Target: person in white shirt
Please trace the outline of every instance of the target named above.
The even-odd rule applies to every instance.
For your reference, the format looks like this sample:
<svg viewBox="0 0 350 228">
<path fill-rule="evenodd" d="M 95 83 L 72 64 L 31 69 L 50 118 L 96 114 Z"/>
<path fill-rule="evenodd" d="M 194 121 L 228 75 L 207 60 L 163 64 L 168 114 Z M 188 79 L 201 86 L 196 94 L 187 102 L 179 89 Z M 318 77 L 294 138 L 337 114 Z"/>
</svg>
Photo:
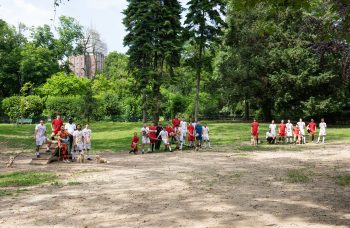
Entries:
<svg viewBox="0 0 350 228">
<path fill-rule="evenodd" d="M 207 144 L 210 150 L 211 148 L 209 134 L 209 126 L 208 128 L 206 122 L 202 128 L 202 136 L 204 143 L 204 148 L 208 147 L 207 146 Z"/>
<path fill-rule="evenodd" d="M 289 118 L 286 125 L 286 139 L 287 143 L 293 143 L 293 125 L 290 120 Z"/>
<path fill-rule="evenodd" d="M 267 133 L 266 131 L 266 139 L 269 144 L 274 144 L 276 137 L 272 132 L 270 127 Z"/>
<path fill-rule="evenodd" d="M 36 125 L 34 133 L 34 138 L 36 142 L 36 155 L 38 159 L 40 157 L 40 153 L 39 152 L 40 148 L 44 143 L 48 143 L 48 145 L 46 149 L 47 151 L 51 151 L 49 149 L 51 143 L 47 138 L 46 133 L 47 135 L 46 126 L 43 124 L 45 124 L 45 120 L 43 119 L 41 119 L 39 124 Z"/>
<path fill-rule="evenodd" d="M 187 123 L 184 117 L 182 117 L 182 119 L 180 123 L 180 127 L 182 131 L 182 138 L 183 136 L 182 140 L 183 144 L 185 144 L 187 135 Z"/>
<path fill-rule="evenodd" d="M 304 144 L 306 144 L 305 129 L 306 125 L 305 122 L 303 122 L 302 118 L 300 118 L 298 123 L 297 124 L 299 128 L 301 140 Z"/>
<path fill-rule="evenodd" d="M 84 140 L 83 133 L 81 130 L 81 125 L 79 124 L 77 124 L 77 127 L 73 134 L 74 148 L 75 146 L 74 152 L 72 152 L 72 161 L 75 161 L 75 151 L 78 151 L 79 155 L 83 150 L 83 145 Z"/>
<path fill-rule="evenodd" d="M 91 160 L 90 156 L 91 144 L 91 139 L 92 133 L 91 129 L 90 129 L 88 124 L 86 124 L 86 125 L 82 132 L 83 132 L 84 146 L 84 150 L 86 150 L 87 156 L 87 160 Z"/>
<path fill-rule="evenodd" d="M 319 136 L 317 142 L 318 143 L 320 142 L 321 136 L 322 138 L 322 143 L 325 143 L 326 133 L 327 124 L 325 123 L 324 118 L 321 118 L 321 121 L 319 125 Z"/>
<path fill-rule="evenodd" d="M 269 126 L 270 131 L 273 136 L 274 140 L 273 139 L 273 143 L 276 143 L 276 139 L 275 141 L 276 137 L 276 125 L 274 120 L 272 120 L 270 125 Z"/>
<path fill-rule="evenodd" d="M 73 122 L 73 119 L 71 117 L 68 119 L 68 123 L 65 124 L 65 130 L 68 132 L 69 136 L 68 153 L 69 154 L 73 153 L 72 152 L 73 142 L 73 136 L 75 129 L 76 131 L 76 126 Z"/>
<path fill-rule="evenodd" d="M 144 154 L 145 145 L 147 147 L 147 151 L 150 152 L 150 145 L 149 128 L 147 127 L 147 123 L 144 123 L 142 128 L 141 128 L 142 144 L 142 154 Z"/>
<path fill-rule="evenodd" d="M 169 149 L 170 153 L 172 151 L 170 142 L 169 141 L 169 137 L 168 132 L 167 132 L 165 127 L 164 126 L 158 137 L 160 137 L 162 140 L 165 146 L 165 149 Z"/>
</svg>

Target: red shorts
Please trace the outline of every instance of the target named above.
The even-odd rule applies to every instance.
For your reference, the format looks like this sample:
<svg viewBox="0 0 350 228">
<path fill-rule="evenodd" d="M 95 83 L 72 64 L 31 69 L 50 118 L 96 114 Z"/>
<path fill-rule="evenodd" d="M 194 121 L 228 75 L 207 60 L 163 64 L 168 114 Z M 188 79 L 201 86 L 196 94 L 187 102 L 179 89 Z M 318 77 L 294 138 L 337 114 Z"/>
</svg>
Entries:
<svg viewBox="0 0 350 228">
<path fill-rule="evenodd" d="M 54 129 L 53 132 L 54 135 L 58 135 L 56 134 L 61 130 L 59 129 Z"/>
<path fill-rule="evenodd" d="M 133 151 L 136 152 L 138 151 L 138 145 L 136 144 L 131 144 L 131 148 L 135 150 Z"/>
<path fill-rule="evenodd" d="M 151 144 L 155 144 L 157 141 L 157 139 L 155 135 L 151 135 L 150 133 L 150 142 Z"/>
<path fill-rule="evenodd" d="M 257 137 L 258 137 L 258 132 L 252 132 L 252 136 Z"/>
<path fill-rule="evenodd" d="M 195 141 L 195 137 L 192 135 L 188 135 L 188 141 Z"/>
<path fill-rule="evenodd" d="M 280 132 L 279 135 L 281 137 L 285 137 L 286 136 L 286 132 Z"/>
</svg>

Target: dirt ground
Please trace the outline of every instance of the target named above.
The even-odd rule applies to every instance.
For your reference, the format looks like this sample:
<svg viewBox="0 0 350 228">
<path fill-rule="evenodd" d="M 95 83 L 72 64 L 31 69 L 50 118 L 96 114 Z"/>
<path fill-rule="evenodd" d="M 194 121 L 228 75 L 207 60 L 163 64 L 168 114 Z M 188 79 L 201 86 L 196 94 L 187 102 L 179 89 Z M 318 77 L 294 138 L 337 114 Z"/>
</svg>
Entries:
<svg viewBox="0 0 350 228">
<path fill-rule="evenodd" d="M 140 155 L 116 154 L 104 153 L 103 156 L 110 160 L 108 164 L 96 164 L 92 162 L 84 164 L 75 164 L 54 163 L 44 166 L 29 166 L 30 155 L 20 157 L 12 170 L 28 170 L 53 171 L 59 175 L 58 183 L 32 187 L 16 196 L 0 198 L 0 227 L 316 227 L 350 227 L 350 187 L 338 186 L 335 181 L 338 176 L 350 173 L 350 144 L 334 143 L 332 144 L 307 146 L 303 151 L 272 151 L 246 152 L 230 151 L 229 147 L 213 149 L 209 151 L 163 153 Z M 303 183 L 290 183 L 287 178 L 288 170 L 303 169 L 310 175 L 310 181 Z M 0 172 L 8 171 L 0 162 Z M 6 158 L 2 155 L 1 163 Z"/>
</svg>

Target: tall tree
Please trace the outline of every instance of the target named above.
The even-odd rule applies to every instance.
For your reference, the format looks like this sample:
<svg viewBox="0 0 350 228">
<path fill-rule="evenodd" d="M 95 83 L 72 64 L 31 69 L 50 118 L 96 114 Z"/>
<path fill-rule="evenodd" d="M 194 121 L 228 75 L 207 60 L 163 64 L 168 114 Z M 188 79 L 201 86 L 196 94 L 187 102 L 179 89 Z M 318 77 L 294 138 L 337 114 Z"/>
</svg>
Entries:
<svg viewBox="0 0 350 228">
<path fill-rule="evenodd" d="M 129 3 L 128 8 L 124 11 L 125 17 L 123 22 L 127 29 L 128 33 L 124 39 L 124 44 L 129 46 L 128 54 L 129 56 L 129 68 L 137 81 L 137 86 L 142 93 L 143 113 L 143 120 L 146 121 L 147 115 L 147 98 L 152 97 L 152 103 L 153 121 L 158 123 L 159 117 L 159 110 L 160 88 L 167 76 L 171 75 L 172 68 L 178 64 L 181 46 L 181 41 L 180 37 L 181 29 L 180 17 L 181 11 L 181 6 L 177 0 L 128 0 Z"/>
<path fill-rule="evenodd" d="M 225 13 L 225 5 L 223 0 L 191 0 L 186 4 L 189 6 L 187 15 L 186 16 L 185 24 L 188 31 L 190 41 L 196 48 L 193 59 L 195 63 L 193 67 L 196 71 L 196 84 L 195 111 L 194 115 L 196 120 L 198 119 L 199 101 L 199 97 L 201 77 L 202 71 L 203 69 L 205 52 L 207 48 L 212 48 L 214 42 L 219 40 L 222 33 L 222 28 L 226 25 L 222 17 Z"/>
</svg>

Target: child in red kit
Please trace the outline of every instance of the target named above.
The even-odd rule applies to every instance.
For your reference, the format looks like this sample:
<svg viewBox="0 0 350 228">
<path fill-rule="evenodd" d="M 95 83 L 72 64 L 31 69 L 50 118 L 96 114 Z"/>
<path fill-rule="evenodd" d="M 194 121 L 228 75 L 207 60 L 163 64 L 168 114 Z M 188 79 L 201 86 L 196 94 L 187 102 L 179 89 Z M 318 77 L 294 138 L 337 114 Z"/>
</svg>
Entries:
<svg viewBox="0 0 350 228">
<path fill-rule="evenodd" d="M 129 153 L 129 154 L 134 153 L 134 154 L 138 154 L 138 145 L 139 139 L 137 135 L 137 132 L 135 132 L 133 137 L 132 138 L 131 148 L 132 148 Z"/>
</svg>

